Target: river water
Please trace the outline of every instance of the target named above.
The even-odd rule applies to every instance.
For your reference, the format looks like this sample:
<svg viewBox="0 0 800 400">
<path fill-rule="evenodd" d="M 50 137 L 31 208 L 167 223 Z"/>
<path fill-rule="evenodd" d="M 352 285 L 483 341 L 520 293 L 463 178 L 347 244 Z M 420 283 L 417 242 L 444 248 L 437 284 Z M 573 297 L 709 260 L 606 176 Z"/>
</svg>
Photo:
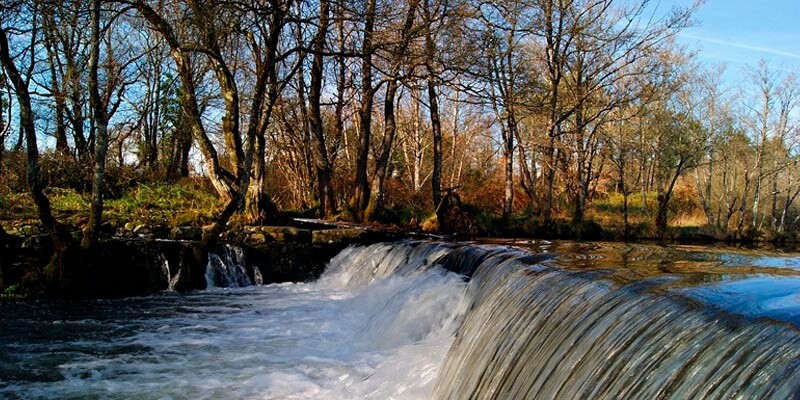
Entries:
<svg viewBox="0 0 800 400">
<path fill-rule="evenodd" d="M 185 294 L 169 292 L 137 298 L 72 302 L 6 301 L 0 304 L 0 398 L 290 399 L 571 398 L 791 398 L 798 395 L 800 384 L 800 260 L 797 254 L 707 247 L 630 245 L 607 243 L 507 241 L 466 245 L 408 242 L 348 248 L 335 258 L 318 282 L 213 289 Z"/>
</svg>

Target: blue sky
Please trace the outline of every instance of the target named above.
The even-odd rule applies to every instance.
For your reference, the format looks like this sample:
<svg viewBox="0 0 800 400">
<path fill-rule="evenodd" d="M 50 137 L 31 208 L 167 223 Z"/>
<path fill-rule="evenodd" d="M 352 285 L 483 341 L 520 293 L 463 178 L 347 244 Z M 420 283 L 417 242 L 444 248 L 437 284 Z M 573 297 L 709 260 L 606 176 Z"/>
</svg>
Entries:
<svg viewBox="0 0 800 400">
<path fill-rule="evenodd" d="M 734 85 L 747 78 L 744 69 L 747 65 L 755 66 L 763 57 L 773 69 L 800 72 L 800 0 L 706 0 L 695 14 L 696 25 L 679 34 L 679 42 L 690 48 L 699 50 L 698 59 L 705 64 L 722 64 L 727 64 L 726 81 Z M 683 6 L 691 4 L 692 0 L 651 0 L 665 10 L 674 4 Z"/>
</svg>

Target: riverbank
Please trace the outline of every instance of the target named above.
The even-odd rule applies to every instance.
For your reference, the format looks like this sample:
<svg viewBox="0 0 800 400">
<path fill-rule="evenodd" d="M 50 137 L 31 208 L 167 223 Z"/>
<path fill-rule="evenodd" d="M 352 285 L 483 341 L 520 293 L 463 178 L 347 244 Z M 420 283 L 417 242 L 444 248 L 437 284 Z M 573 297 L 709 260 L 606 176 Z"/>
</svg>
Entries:
<svg viewBox="0 0 800 400">
<path fill-rule="evenodd" d="M 205 279 L 196 272 L 191 280 L 185 272 L 180 279 L 174 279 L 186 265 L 186 259 L 220 210 L 218 201 L 202 180 L 188 180 L 172 183 L 140 183 L 107 201 L 101 233 L 101 247 L 93 256 L 77 255 L 79 268 L 69 271 L 71 279 L 64 279 L 63 272 L 47 268 L 54 249 L 35 216 L 35 209 L 27 193 L 5 193 L 0 198 L 3 208 L 0 221 L 8 235 L 0 240 L 0 296 L 120 297 L 150 293 L 170 287 L 180 290 L 203 289 Z M 747 231 L 739 237 L 697 224 L 698 217 L 676 215 L 677 223 L 659 234 L 649 222 L 644 202 L 631 201 L 629 225 L 622 224 L 617 199 L 609 198 L 596 203 L 589 211 L 583 223 L 577 224 L 560 214 L 548 223 L 533 215 L 520 214 L 505 225 L 495 216 L 468 204 L 457 204 L 445 215 L 448 234 L 441 234 L 441 227 L 436 217 L 417 210 L 402 208 L 387 209 L 380 223 L 362 225 L 339 221 L 322 221 L 309 218 L 315 212 L 283 212 L 275 226 L 247 226 L 239 216 L 234 216 L 219 239 L 223 246 L 238 246 L 249 252 L 267 282 L 298 282 L 316 278 L 333 254 L 352 243 L 366 244 L 414 237 L 450 240 L 472 239 L 477 237 L 613 241 L 648 241 L 706 244 L 720 243 L 789 248 L 796 248 L 798 241 L 796 234 L 768 235 Z M 52 189 L 48 193 L 56 216 L 78 241 L 87 221 L 89 208 L 85 198 L 74 190 Z"/>
<path fill-rule="evenodd" d="M 85 257 L 71 263 L 80 266 L 68 271 L 69 277 L 65 279 L 63 271 L 56 272 L 48 266 L 54 249 L 49 236 L 38 232 L 27 236 L 7 235 L 0 246 L 0 292 L 6 297 L 47 297 L 100 298 L 137 296 L 169 289 L 184 291 L 205 288 L 206 278 L 186 279 L 190 257 L 198 245 L 203 227 L 182 226 L 169 229 L 165 227 L 138 226 L 115 235 L 104 236 L 90 258 L 82 253 L 73 257 Z M 232 262 L 240 263 L 254 281 L 256 273 L 262 283 L 303 282 L 317 279 L 330 259 L 350 244 L 368 244 L 410 237 L 409 233 L 392 230 L 381 230 L 365 227 L 334 225 L 299 219 L 291 226 L 236 226 L 226 231 L 220 244 L 209 250 L 216 257 L 228 257 L 233 248 L 242 254 Z"/>
<path fill-rule="evenodd" d="M 707 243 L 716 241 L 750 243 L 768 242 L 787 245 L 800 242 L 800 236 L 794 231 L 773 232 L 768 229 L 754 229 L 746 223 L 740 232 L 721 229 L 709 224 L 692 195 L 683 191 L 670 211 L 669 225 L 663 233 L 655 228 L 654 194 L 632 194 L 627 201 L 613 193 L 593 199 L 582 223 L 575 223 L 567 212 L 553 212 L 550 222 L 522 208 L 509 221 L 503 222 L 498 211 L 491 208 L 488 200 L 483 204 L 459 203 L 445 217 L 446 232 L 442 232 L 441 225 L 426 203 L 390 203 L 378 222 L 369 226 L 374 230 L 408 233 L 413 232 L 453 234 L 460 237 L 518 237 L 543 239 L 648 241 L 653 240 Z M 173 182 L 130 182 L 109 195 L 105 202 L 100 236 L 132 238 L 143 236 L 165 239 L 194 240 L 202 234 L 202 228 L 213 223 L 222 206 L 206 180 L 196 177 Z M 12 235 L 27 237 L 42 233 L 35 208 L 29 193 L 0 185 L 0 224 Z M 89 204 L 86 194 L 75 190 L 54 187 L 47 190 L 54 216 L 59 222 L 79 232 L 88 222 Z M 307 210 L 284 210 L 275 225 L 296 225 L 295 218 L 313 218 L 317 210 L 312 208 Z M 237 214 L 229 222 L 225 240 L 236 241 L 247 223 Z M 333 217 L 331 222 L 347 228 L 346 213 Z"/>
</svg>

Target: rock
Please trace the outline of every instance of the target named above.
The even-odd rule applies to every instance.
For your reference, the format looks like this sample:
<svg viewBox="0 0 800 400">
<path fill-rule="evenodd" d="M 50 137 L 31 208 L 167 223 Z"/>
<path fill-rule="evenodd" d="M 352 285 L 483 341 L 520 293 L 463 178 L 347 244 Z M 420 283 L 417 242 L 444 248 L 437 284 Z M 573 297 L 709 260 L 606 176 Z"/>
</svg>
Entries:
<svg viewBox="0 0 800 400">
<path fill-rule="evenodd" d="M 362 229 L 352 228 L 343 228 L 341 229 L 332 229 L 313 231 L 312 236 L 312 243 L 353 243 L 358 242 L 368 234 L 368 231 Z"/>
<path fill-rule="evenodd" d="M 434 215 L 424 220 L 420 225 L 422 231 L 427 233 L 438 232 L 440 229 L 440 225 L 436 215 Z"/>
<path fill-rule="evenodd" d="M 19 226 L 18 230 L 20 234 L 20 236 L 30 236 L 39 235 L 40 233 L 38 226 L 34 225 L 21 225 L 23 226 Z"/>
<path fill-rule="evenodd" d="M 125 297 L 143 295 L 167 289 L 170 277 L 164 255 L 159 242 L 148 240 L 106 240 L 100 242 L 96 249 L 85 250 L 76 246 L 69 248 L 57 265 L 52 263 L 45 268 L 45 274 L 51 295 L 72 298 L 102 298 Z"/>
<path fill-rule="evenodd" d="M 257 225 L 248 225 L 243 227 L 243 232 L 247 234 L 262 232 L 262 227 Z"/>
<path fill-rule="evenodd" d="M 340 252 L 347 244 L 315 244 L 292 242 L 266 242 L 243 247 L 249 263 L 258 268 L 263 278 L 263 284 L 286 282 L 300 282 L 318 279 L 321 275 L 330 259 Z"/>
<path fill-rule="evenodd" d="M 254 243 L 252 242 L 259 243 L 263 243 L 267 241 L 267 238 L 265 234 L 260 232 L 256 232 L 252 233 L 247 234 L 247 242 Z"/>
<path fill-rule="evenodd" d="M 276 241 L 291 241 L 304 243 L 308 243 L 312 242 L 312 231 L 305 229 L 287 226 L 262 226 L 262 232 Z"/>
<path fill-rule="evenodd" d="M 203 231 L 199 228 L 191 226 L 180 226 L 172 229 L 169 234 L 169 238 L 173 240 L 182 240 L 197 241 L 201 239 Z"/>
</svg>

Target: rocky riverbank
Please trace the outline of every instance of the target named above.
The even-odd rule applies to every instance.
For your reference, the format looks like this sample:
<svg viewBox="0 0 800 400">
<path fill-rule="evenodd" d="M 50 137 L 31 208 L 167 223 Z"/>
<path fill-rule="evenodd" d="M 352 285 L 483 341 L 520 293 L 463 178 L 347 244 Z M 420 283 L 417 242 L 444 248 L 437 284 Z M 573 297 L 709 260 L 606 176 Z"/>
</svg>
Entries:
<svg viewBox="0 0 800 400">
<path fill-rule="evenodd" d="M 58 271 L 49 265 L 53 249 L 49 237 L 30 228 L 20 229 L 5 237 L 0 248 L 0 291 L 3 297 L 43 297 L 48 296 L 83 297 L 125 297 L 142 295 L 168 289 L 193 290 L 205 288 L 205 279 L 181 280 L 181 273 L 186 276 L 187 262 L 204 230 L 200 227 L 186 226 L 170 228 L 138 225 L 124 227 L 102 239 L 98 250 L 91 255 L 74 254 L 78 261 L 69 263 L 77 266 L 68 271 Z M 211 250 L 212 254 L 221 253 L 226 245 L 241 249 L 246 270 L 253 276 L 257 268 L 262 283 L 295 282 L 317 279 L 331 258 L 350 244 L 366 244 L 405 237 L 405 233 L 371 229 L 367 227 L 337 225 L 302 219 L 288 226 L 237 226 L 224 233 L 221 244 Z"/>
</svg>

